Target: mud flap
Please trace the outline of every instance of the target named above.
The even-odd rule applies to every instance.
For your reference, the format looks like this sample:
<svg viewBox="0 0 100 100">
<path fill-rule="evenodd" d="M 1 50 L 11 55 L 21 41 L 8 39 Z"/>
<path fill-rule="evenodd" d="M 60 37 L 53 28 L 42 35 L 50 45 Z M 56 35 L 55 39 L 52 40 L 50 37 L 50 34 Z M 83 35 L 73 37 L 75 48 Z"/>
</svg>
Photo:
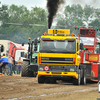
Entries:
<svg viewBox="0 0 100 100">
<path fill-rule="evenodd" d="M 100 81 L 100 65 L 99 63 L 98 70 L 98 81 Z"/>
<path fill-rule="evenodd" d="M 83 77 L 84 73 L 83 69 L 84 71 L 86 69 L 86 65 L 82 64 L 81 65 L 80 63 L 79 68 L 81 71 L 81 79 Z M 85 74 L 86 74 L 86 73 L 85 72 Z"/>
<path fill-rule="evenodd" d="M 81 65 L 80 63 L 79 68 L 82 69 L 86 68 L 86 65 L 82 64 Z"/>
</svg>

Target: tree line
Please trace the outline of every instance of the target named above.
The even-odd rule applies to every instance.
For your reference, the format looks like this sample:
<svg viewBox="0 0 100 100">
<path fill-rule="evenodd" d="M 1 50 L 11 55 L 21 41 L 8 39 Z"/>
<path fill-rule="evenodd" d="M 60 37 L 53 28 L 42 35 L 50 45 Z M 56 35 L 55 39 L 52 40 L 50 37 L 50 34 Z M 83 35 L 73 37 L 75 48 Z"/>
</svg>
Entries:
<svg viewBox="0 0 100 100">
<path fill-rule="evenodd" d="M 10 6 L 6 5 L 2 5 L 0 8 L 0 39 L 10 40 L 17 43 L 22 43 L 22 42 L 26 43 L 28 42 L 28 38 L 31 37 L 32 40 L 37 37 L 40 37 L 44 32 L 48 32 L 48 23 L 47 18 L 48 14 L 47 9 L 45 9 L 38 7 L 32 7 L 31 10 L 28 10 L 24 5 L 20 6 L 18 6 L 13 4 Z M 80 4 L 75 5 L 69 6 L 70 5 L 65 6 L 63 14 L 60 14 L 58 9 L 58 12 L 54 20 L 54 21 L 56 24 L 56 25 L 51 27 L 54 29 L 70 29 L 71 34 L 73 31 L 77 36 L 79 31 L 80 30 L 75 30 L 74 26 L 84 27 L 95 28 L 100 27 L 100 8 L 94 8 L 89 5 L 85 5 L 83 8 Z M 97 30 L 97 34 L 98 36 L 100 32 L 98 31 Z M 37 24 L 41 26 L 38 26 L 34 25 Z M 11 23 L 15 23 L 16 24 L 11 24 Z M 41 25 L 43 25 L 42 27 Z"/>
<path fill-rule="evenodd" d="M 75 5 L 73 4 L 74 5 L 70 6 L 69 5 L 65 7 L 64 13 L 63 15 L 59 15 L 58 13 L 57 22 L 58 27 L 55 28 L 62 28 L 62 26 L 67 26 L 63 28 L 65 28 L 69 29 L 77 35 L 78 35 L 79 30 L 75 30 L 74 28 L 75 26 L 79 26 L 79 28 L 92 28 L 97 29 L 97 27 L 99 28 L 100 26 L 100 19 L 99 21 L 100 17 L 100 8 L 94 8 L 89 5 L 85 5 L 83 8 L 80 4 Z M 99 30 L 97 31 L 97 35 L 98 35 L 100 34 Z M 61 25 L 60 27 L 58 26 Z"/>
</svg>

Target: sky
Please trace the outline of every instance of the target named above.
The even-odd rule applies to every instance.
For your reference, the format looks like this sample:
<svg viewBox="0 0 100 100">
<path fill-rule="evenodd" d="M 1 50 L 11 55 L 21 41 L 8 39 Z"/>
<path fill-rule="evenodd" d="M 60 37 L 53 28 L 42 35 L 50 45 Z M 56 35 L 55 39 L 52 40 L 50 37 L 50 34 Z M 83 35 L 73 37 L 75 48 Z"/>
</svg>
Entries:
<svg viewBox="0 0 100 100">
<path fill-rule="evenodd" d="M 46 8 L 46 0 L 0 0 L 1 2 L 1 4 L 5 4 L 10 6 L 10 5 L 14 4 L 19 6 L 23 5 L 27 7 L 29 9 L 31 9 L 31 7 L 35 7 L 35 6 L 39 7 Z"/>
<path fill-rule="evenodd" d="M 12 6 L 10 5 L 14 4 L 18 6 L 24 5 L 25 6 L 30 10 L 31 10 L 31 7 L 37 7 L 35 6 L 39 7 L 47 9 L 46 8 L 47 0 L 0 0 L 1 3 L 0 6 L 3 4 L 7 4 L 5 5 Z M 81 4 L 81 5 L 83 8 L 85 4 L 86 6 L 86 4 L 91 6 L 95 8 L 100 8 L 100 0 L 65 0 L 65 4 L 63 6 L 64 9 L 64 6 L 69 5 L 71 6 L 73 4 Z M 60 13 L 63 14 L 63 10 L 65 10 L 61 8 Z M 53 22 L 53 25 L 55 25 L 55 22 Z"/>
<path fill-rule="evenodd" d="M 13 4 L 20 6 L 22 5 L 26 6 L 30 11 L 31 9 L 31 7 L 35 7 L 35 6 L 39 7 L 46 8 L 46 6 L 47 0 L 0 0 L 1 1 L 1 5 L 4 4 L 9 5 L 9 6 Z M 81 6 L 83 6 L 87 4 L 88 5 L 90 5 L 95 8 L 100 8 L 100 0 L 64 0 L 66 1 L 65 6 L 68 5 L 77 4 L 81 4 Z"/>
</svg>

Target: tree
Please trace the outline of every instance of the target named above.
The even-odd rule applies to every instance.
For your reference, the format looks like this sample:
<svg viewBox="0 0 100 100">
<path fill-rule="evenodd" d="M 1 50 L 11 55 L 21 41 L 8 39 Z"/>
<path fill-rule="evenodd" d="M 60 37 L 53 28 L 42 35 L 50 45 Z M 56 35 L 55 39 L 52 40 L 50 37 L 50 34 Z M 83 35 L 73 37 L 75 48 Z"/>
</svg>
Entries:
<svg viewBox="0 0 100 100">
<path fill-rule="evenodd" d="M 3 23 L 8 21 L 9 16 L 7 10 L 8 10 L 8 6 L 6 5 L 2 5 L 2 7 L 0 7 L 0 22 L 2 22 Z"/>
<path fill-rule="evenodd" d="M 76 33 L 77 36 L 78 32 L 76 31 L 75 31 L 74 27 L 77 26 L 82 26 L 84 24 L 82 20 L 83 9 L 82 8 L 80 5 L 72 5 L 70 8 L 69 4 L 67 7 L 66 5 L 64 12 L 64 16 L 59 16 L 57 19 L 57 26 L 59 26 L 55 28 L 61 28 L 61 26 L 65 26 L 66 29 L 70 29 L 72 33 L 73 32 Z"/>
<path fill-rule="evenodd" d="M 4 18 L 3 24 L 1 28 L 0 29 L 2 35 L 0 35 L 1 36 L 0 38 L 2 39 L 6 39 L 10 40 L 14 42 L 21 43 L 23 42 L 26 43 L 28 42 L 28 38 L 31 37 L 31 39 L 35 39 L 34 38 L 42 35 L 46 30 L 47 33 L 47 26 L 32 26 L 28 24 L 36 24 L 47 25 L 47 12 L 43 9 L 39 7 L 33 7 L 30 12 L 24 5 L 20 6 L 14 5 L 15 4 L 11 5 L 7 10 L 6 7 L 5 8 L 5 9 L 2 7 L 3 11 L 1 12 L 6 12 L 8 14 L 8 15 L 4 17 L 4 14 L 1 15 L 2 18 Z M 8 25 L 7 23 L 18 23 L 19 25 Z M 19 24 L 23 24 L 24 25 L 21 25 Z M 6 9 L 6 11 L 4 10 Z"/>
<path fill-rule="evenodd" d="M 59 29 L 63 28 L 70 29 L 71 34 L 73 31 L 77 36 L 79 31 L 80 30 L 75 30 L 74 28 L 75 26 L 79 26 L 81 28 L 85 27 L 87 28 L 91 26 L 93 26 L 93 28 L 100 25 L 99 21 L 100 17 L 100 9 L 96 9 L 92 7 L 89 5 L 85 5 L 84 9 L 83 7 L 80 6 L 82 5 L 77 4 L 79 5 L 75 5 L 69 6 L 69 5 L 65 7 L 64 14 L 63 16 L 57 16 L 57 27 L 55 28 L 61 28 Z M 64 27 L 61 27 L 62 26 Z"/>
<path fill-rule="evenodd" d="M 86 26 L 89 26 L 89 23 L 91 23 L 94 17 L 94 8 L 92 7 L 89 6 L 91 5 L 86 5 L 84 8 L 83 17 L 83 21 L 84 21 Z"/>
<path fill-rule="evenodd" d="M 0 39 L 7 37 L 6 36 L 5 30 L 6 32 L 5 27 L 8 26 L 3 24 L 3 23 L 8 22 L 9 16 L 7 10 L 8 10 L 8 6 L 6 5 L 2 5 L 0 8 Z"/>
</svg>

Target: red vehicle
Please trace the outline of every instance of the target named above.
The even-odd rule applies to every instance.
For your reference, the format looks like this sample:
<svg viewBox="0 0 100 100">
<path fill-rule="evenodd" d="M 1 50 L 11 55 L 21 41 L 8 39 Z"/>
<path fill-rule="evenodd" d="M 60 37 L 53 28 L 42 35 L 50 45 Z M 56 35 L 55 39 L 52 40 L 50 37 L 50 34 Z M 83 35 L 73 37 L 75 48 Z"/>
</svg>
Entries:
<svg viewBox="0 0 100 100">
<path fill-rule="evenodd" d="M 9 49 L 8 53 L 11 54 L 12 57 L 14 57 L 15 61 L 18 61 L 19 57 L 23 58 L 21 59 L 25 58 L 25 54 L 24 56 L 25 52 L 27 52 L 23 47 L 18 44 L 11 42 L 10 43 Z"/>
<path fill-rule="evenodd" d="M 79 31 L 78 37 L 80 41 L 80 43 L 83 43 L 83 49 L 84 50 L 80 51 L 81 60 L 81 64 L 85 65 L 86 67 L 86 77 L 90 77 L 88 78 L 94 81 L 98 81 L 99 73 L 100 75 L 99 69 L 100 71 L 100 65 L 98 64 L 99 60 L 99 54 L 96 54 L 96 47 L 97 43 L 96 34 L 96 29 L 90 29 L 84 28 L 80 28 Z"/>
</svg>

